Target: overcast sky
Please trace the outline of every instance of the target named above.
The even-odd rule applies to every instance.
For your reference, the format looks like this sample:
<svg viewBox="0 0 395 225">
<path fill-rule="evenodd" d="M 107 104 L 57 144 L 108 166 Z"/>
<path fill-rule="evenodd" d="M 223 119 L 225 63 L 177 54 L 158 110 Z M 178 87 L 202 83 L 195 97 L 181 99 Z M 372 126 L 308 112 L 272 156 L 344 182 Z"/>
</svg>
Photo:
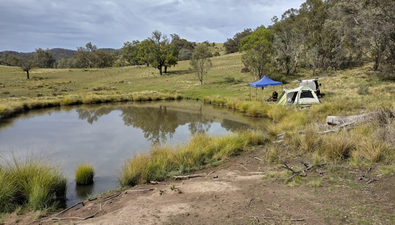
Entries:
<svg viewBox="0 0 395 225">
<path fill-rule="evenodd" d="M 49 49 L 58 47 L 75 50 L 79 47 L 91 42 L 99 48 L 121 48 L 124 42 L 136 40 L 141 41 L 151 36 L 153 31 L 158 30 L 170 37 L 170 34 L 176 34 L 192 42 L 201 42 L 205 41 L 222 43 L 233 37 L 235 33 L 242 31 L 246 28 L 255 28 L 261 25 L 270 26 L 272 16 L 281 17 L 282 13 L 288 9 L 293 8 L 299 9 L 304 0 L 156 0 L 24 0 L 0 0 L 0 51 L 9 50 L 24 52 L 33 52 L 36 48 Z"/>
</svg>

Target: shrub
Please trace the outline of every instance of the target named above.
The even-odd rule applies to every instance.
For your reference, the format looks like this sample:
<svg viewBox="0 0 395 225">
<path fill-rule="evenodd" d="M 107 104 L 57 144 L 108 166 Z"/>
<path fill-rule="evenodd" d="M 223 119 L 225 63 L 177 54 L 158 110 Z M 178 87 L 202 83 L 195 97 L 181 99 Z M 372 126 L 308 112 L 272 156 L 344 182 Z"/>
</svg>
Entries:
<svg viewBox="0 0 395 225">
<path fill-rule="evenodd" d="M 93 183 L 94 174 L 94 170 L 92 165 L 84 163 L 82 163 L 77 167 L 76 172 L 76 181 L 77 185 L 88 185 Z"/>
</svg>

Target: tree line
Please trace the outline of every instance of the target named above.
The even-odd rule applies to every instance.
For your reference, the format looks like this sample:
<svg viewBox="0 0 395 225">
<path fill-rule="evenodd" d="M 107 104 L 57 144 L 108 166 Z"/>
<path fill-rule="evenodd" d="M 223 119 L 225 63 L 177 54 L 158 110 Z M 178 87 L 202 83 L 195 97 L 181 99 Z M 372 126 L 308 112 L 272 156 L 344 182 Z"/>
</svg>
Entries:
<svg viewBox="0 0 395 225">
<path fill-rule="evenodd" d="M 312 70 L 315 76 L 317 68 L 323 71 L 330 71 L 358 66 L 365 62 L 373 62 L 373 70 L 382 72 L 386 79 L 395 79 L 395 1 L 381 0 L 308 0 L 298 9 L 290 9 L 283 13 L 281 18 L 273 17 L 273 25 L 266 27 L 262 26 L 255 29 L 246 29 L 240 33 L 236 33 L 233 38 L 228 38 L 224 45 L 226 53 L 243 52 L 242 61 L 251 72 L 258 78 L 262 78 L 264 73 L 280 73 L 288 75 L 297 73 L 298 69 L 302 68 Z"/>
<path fill-rule="evenodd" d="M 295 74 L 301 69 L 312 70 L 314 76 L 318 69 L 322 71 L 331 71 L 358 66 L 367 61 L 373 62 L 373 70 L 382 71 L 386 78 L 395 78 L 395 13 L 395 1 L 379 0 L 306 0 L 299 9 L 292 8 L 284 12 L 280 18 L 272 17 L 273 24 L 267 27 L 261 26 L 255 29 L 247 28 L 228 39 L 224 44 L 226 54 L 242 52 L 242 61 L 248 70 L 257 78 L 262 78 L 265 73 Z M 89 42 L 83 47 L 78 47 L 73 57 L 63 56 L 55 61 L 50 50 L 37 49 L 33 56 L 27 59 L 14 56 L 0 57 L 0 64 L 19 65 L 29 76 L 28 71 L 34 66 L 44 68 L 101 68 L 115 66 L 144 65 L 158 69 L 160 76 L 165 73 L 180 60 L 191 60 L 191 65 L 195 70 L 202 85 L 204 76 L 211 65 L 209 58 L 214 55 L 207 49 L 211 44 L 206 41 L 196 52 L 198 44 L 182 39 L 176 34 L 171 34 L 170 38 L 158 31 L 154 31 L 150 37 L 142 41 L 135 40 L 127 43 L 117 52 L 109 52 L 101 50 Z M 216 52 L 214 56 L 220 54 Z"/>
<path fill-rule="evenodd" d="M 142 65 L 151 66 L 158 69 L 160 76 L 167 72 L 168 68 L 176 65 L 178 61 L 193 59 L 194 50 L 196 46 L 200 45 L 204 47 L 204 57 L 212 57 L 213 55 L 208 49 L 210 45 L 215 45 L 215 43 L 211 44 L 207 41 L 198 45 L 194 42 L 190 42 L 185 39 L 180 38 L 177 34 L 172 34 L 170 38 L 156 30 L 152 32 L 152 36 L 142 41 L 135 40 L 131 42 L 125 42 L 123 47 L 119 51 L 111 52 L 99 49 L 90 42 L 83 47 L 78 47 L 76 52 L 72 56 L 68 55 L 61 55 L 59 59 L 55 60 L 50 49 L 44 50 L 39 48 L 32 54 L 25 54 L 21 53 L 15 54 L 8 52 L 3 52 L 0 56 L 0 64 L 12 66 L 20 66 L 27 74 L 29 80 L 29 72 L 33 67 L 46 68 L 103 68 L 115 66 L 119 66 Z M 200 49 L 197 53 L 202 57 Z M 220 55 L 217 51 L 215 55 Z"/>
</svg>

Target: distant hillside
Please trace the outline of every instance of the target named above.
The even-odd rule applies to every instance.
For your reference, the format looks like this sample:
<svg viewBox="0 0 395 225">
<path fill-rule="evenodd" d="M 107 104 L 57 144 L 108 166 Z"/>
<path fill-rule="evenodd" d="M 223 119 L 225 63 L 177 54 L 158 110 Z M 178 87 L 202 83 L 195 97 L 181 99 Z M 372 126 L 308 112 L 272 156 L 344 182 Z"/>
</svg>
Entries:
<svg viewBox="0 0 395 225">
<path fill-rule="evenodd" d="M 0 65 L 2 61 L 4 61 L 11 56 L 14 56 L 18 58 L 33 58 L 34 56 L 34 52 L 27 53 L 23 53 L 14 51 L 4 51 L 0 52 Z M 66 56 L 71 58 L 75 55 L 76 51 L 77 50 L 72 50 L 60 48 L 54 48 L 50 50 L 54 59 L 57 60 L 61 59 L 62 56 Z M 98 49 L 106 52 L 118 54 L 120 50 L 118 49 L 106 48 L 105 48 Z"/>
<path fill-rule="evenodd" d="M 63 55 L 71 58 L 72 57 L 75 55 L 76 50 L 72 50 L 60 48 L 54 48 L 49 50 L 51 51 L 53 57 L 55 60 L 59 60 Z"/>
<path fill-rule="evenodd" d="M 13 51 L 3 51 L 1 52 L 0 53 L 0 58 L 8 58 L 10 56 L 14 56 L 19 58 L 22 57 L 33 57 L 33 54 L 31 53 L 24 53 Z"/>
</svg>

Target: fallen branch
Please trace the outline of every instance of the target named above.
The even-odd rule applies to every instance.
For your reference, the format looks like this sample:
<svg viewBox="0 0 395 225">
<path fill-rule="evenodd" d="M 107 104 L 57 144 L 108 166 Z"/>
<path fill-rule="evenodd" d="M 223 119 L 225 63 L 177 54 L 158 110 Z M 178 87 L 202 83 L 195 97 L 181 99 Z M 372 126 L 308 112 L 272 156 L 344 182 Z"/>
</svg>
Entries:
<svg viewBox="0 0 395 225">
<path fill-rule="evenodd" d="M 252 202 L 255 198 L 254 196 L 253 198 L 251 198 L 247 205 L 244 207 L 246 208 L 250 206 Z"/>
<path fill-rule="evenodd" d="M 372 119 L 376 116 L 377 116 L 377 112 L 373 112 L 375 113 L 370 113 L 357 115 L 351 116 L 327 116 L 326 121 L 327 124 L 330 125 L 341 125 L 351 123 L 357 123 L 366 122 Z"/>
<path fill-rule="evenodd" d="M 181 176 L 174 176 L 174 179 L 177 180 L 184 180 L 192 178 L 201 177 L 205 177 L 208 175 L 204 173 L 205 174 L 196 174 Z"/>
<path fill-rule="evenodd" d="M 306 177 L 307 175 L 307 173 L 306 172 L 312 168 L 313 168 L 313 165 L 310 165 L 306 163 L 302 162 L 301 162 L 305 167 L 305 168 L 298 171 L 296 171 L 291 168 L 285 163 L 282 163 L 285 165 L 282 167 L 290 171 L 291 171 L 292 175 L 288 180 L 290 180 L 294 178 L 294 177 L 298 175 L 302 177 Z"/>
<path fill-rule="evenodd" d="M 107 200 L 112 199 L 119 196 L 121 193 L 122 192 L 120 192 L 104 197 L 103 200 Z"/>
<path fill-rule="evenodd" d="M 94 217 L 99 213 L 102 211 L 102 206 L 100 203 L 100 209 L 95 213 L 89 216 L 85 217 L 62 217 L 64 218 L 56 217 L 52 217 L 44 221 L 53 221 L 70 220 L 86 220 Z"/>
<path fill-rule="evenodd" d="M 127 190 L 123 193 L 126 194 L 128 194 L 130 192 L 143 192 L 152 191 L 156 189 L 151 188 L 149 189 L 139 189 Z"/>
<path fill-rule="evenodd" d="M 81 202 L 78 202 L 67 208 L 63 210 L 57 214 L 55 215 L 57 216 L 64 213 L 69 210 L 79 205 L 80 204 L 82 204 L 83 207 L 84 205 L 83 201 L 79 201 Z"/>
<path fill-rule="evenodd" d="M 206 175 L 205 178 L 206 178 L 211 174 L 215 172 L 216 171 L 212 171 Z"/>
<path fill-rule="evenodd" d="M 253 158 L 262 162 L 263 160 L 257 157 L 255 157 Z"/>
<path fill-rule="evenodd" d="M 239 165 L 248 171 L 251 171 L 243 165 L 241 164 L 239 164 Z"/>
<path fill-rule="evenodd" d="M 261 217 L 257 216 L 252 216 L 252 219 L 253 217 L 256 221 L 258 218 L 267 219 L 275 220 L 286 221 L 295 221 L 293 222 L 300 221 L 305 221 L 305 219 L 301 218 L 296 219 L 290 218 L 292 219 L 284 219 L 276 217 L 269 217 L 265 216 Z"/>
<path fill-rule="evenodd" d="M 379 180 L 375 179 L 370 179 L 368 178 L 364 175 L 362 175 L 359 179 L 359 180 L 363 180 L 364 181 L 368 184 L 372 183 Z"/>
</svg>

